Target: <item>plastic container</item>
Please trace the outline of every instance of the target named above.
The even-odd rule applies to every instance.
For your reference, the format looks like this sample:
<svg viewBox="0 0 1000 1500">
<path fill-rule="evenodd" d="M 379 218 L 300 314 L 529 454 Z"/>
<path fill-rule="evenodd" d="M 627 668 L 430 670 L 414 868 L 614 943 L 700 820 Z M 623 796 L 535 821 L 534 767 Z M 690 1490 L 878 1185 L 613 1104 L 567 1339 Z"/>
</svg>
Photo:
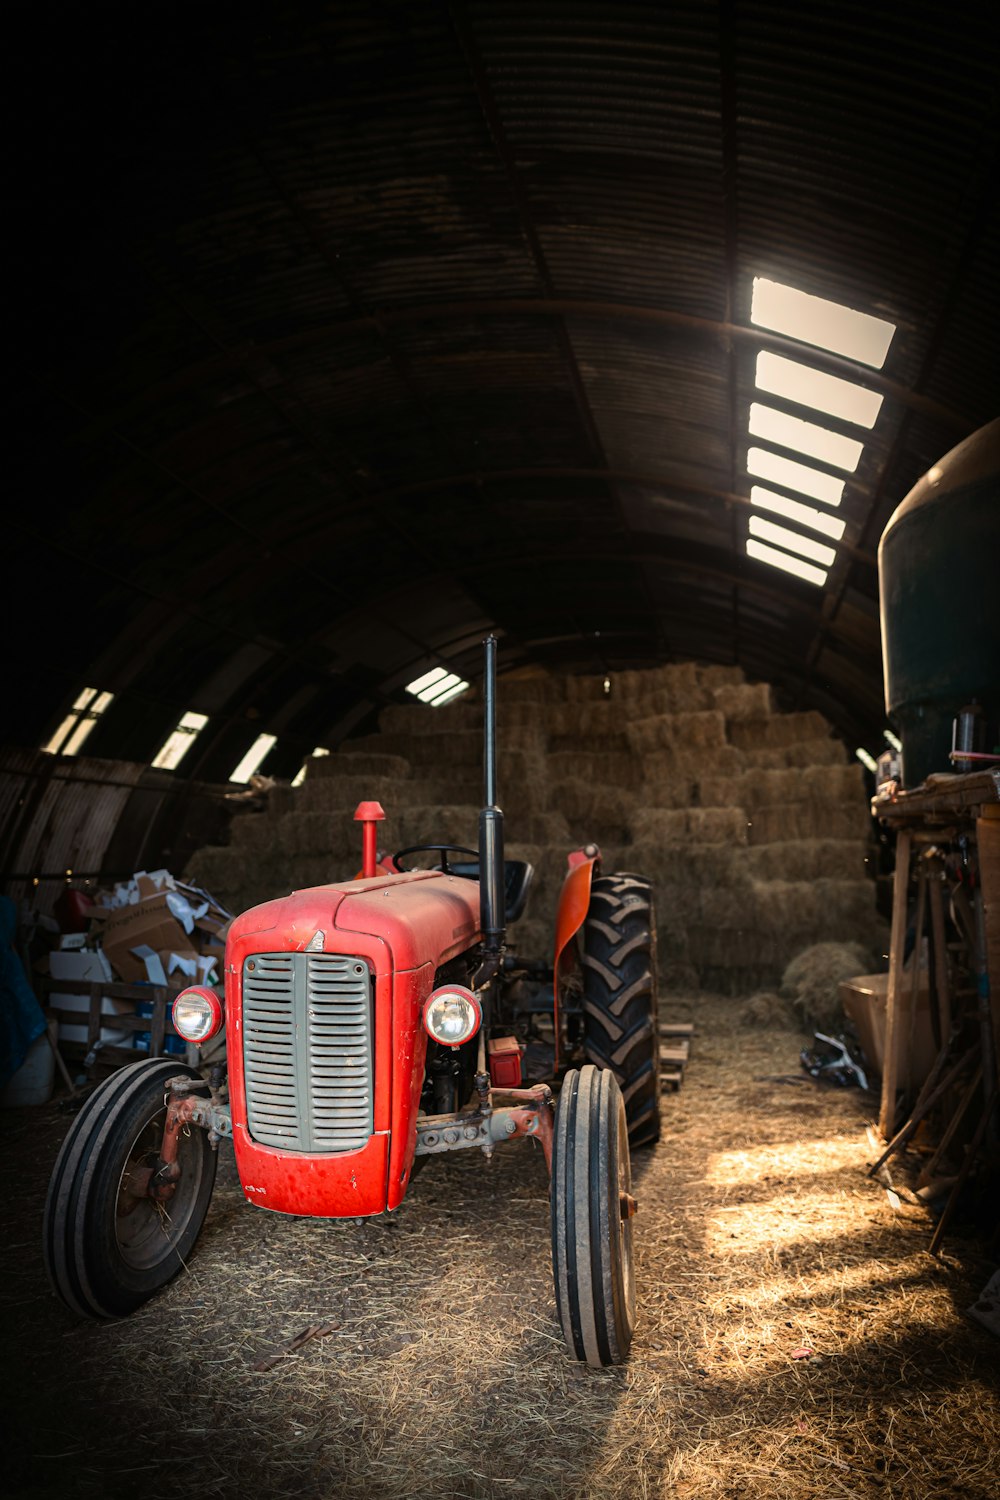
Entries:
<svg viewBox="0 0 1000 1500">
<path fill-rule="evenodd" d="M 9 1108 L 36 1106 L 47 1103 L 51 1097 L 54 1077 L 54 1059 L 49 1037 L 55 1039 L 56 1023 L 53 1019 L 48 1022 L 48 1038 L 43 1032 L 31 1045 L 21 1068 L 12 1076 L 0 1094 L 0 1106 Z"/>
</svg>

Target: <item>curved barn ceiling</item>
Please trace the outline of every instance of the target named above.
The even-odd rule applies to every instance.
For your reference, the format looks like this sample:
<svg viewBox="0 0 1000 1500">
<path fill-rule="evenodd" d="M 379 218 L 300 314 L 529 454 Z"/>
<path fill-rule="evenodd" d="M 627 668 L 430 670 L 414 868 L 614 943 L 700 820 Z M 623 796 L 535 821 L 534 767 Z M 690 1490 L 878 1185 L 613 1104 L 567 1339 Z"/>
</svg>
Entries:
<svg viewBox="0 0 1000 1500">
<path fill-rule="evenodd" d="M 562 0 L 350 3 L 267 6 L 83 7 L 21 16 L 20 93 L 24 198 L 14 299 L 26 341 L 14 405 L 28 456 L 9 535 L 7 581 L 17 648 L 6 700 L 15 744 L 44 745 L 85 685 L 115 695 L 88 742 L 87 753 L 148 762 L 186 710 L 208 716 L 180 774 L 223 781 L 259 732 L 278 738 L 265 769 L 291 775 L 313 745 L 335 743 L 434 666 L 474 679 L 485 630 L 502 636 L 501 664 L 599 673 L 687 658 L 734 664 L 775 684 L 786 707 L 819 707 L 855 745 L 882 725 L 875 550 L 884 522 L 924 469 L 997 411 L 996 69 L 987 7 L 914 3 L 903 13 L 867 4 L 566 3 Z M 856 471 L 805 460 L 843 484 L 840 539 L 783 523 L 834 550 L 819 584 L 749 555 L 751 407 L 761 351 L 788 357 L 884 397 L 871 430 L 825 415 L 819 423 L 863 443 Z M 881 370 L 751 321 L 753 279 L 766 278 L 880 318 L 896 328 Z M 764 398 L 771 411 L 817 419 L 796 389 Z"/>
</svg>

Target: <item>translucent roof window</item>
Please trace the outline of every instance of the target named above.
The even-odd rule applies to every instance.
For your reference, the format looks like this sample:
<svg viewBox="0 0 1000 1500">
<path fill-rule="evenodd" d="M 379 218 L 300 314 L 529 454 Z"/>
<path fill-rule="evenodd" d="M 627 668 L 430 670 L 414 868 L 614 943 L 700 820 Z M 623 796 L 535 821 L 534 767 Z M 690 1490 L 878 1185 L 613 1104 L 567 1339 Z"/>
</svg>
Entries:
<svg viewBox="0 0 1000 1500">
<path fill-rule="evenodd" d="M 833 507 L 838 506 L 842 499 L 845 485 L 844 481 L 768 450 L 752 446 L 748 451 L 747 467 L 750 474 L 776 483 Z"/>
<path fill-rule="evenodd" d="M 176 729 L 172 732 L 151 762 L 152 766 L 159 769 L 175 769 L 190 749 L 195 739 L 208 722 L 208 716 L 194 711 L 189 711 L 183 715 Z"/>
<path fill-rule="evenodd" d="M 77 755 L 99 719 L 113 700 L 115 694 L 108 692 L 101 692 L 93 688 L 83 688 L 74 701 L 72 712 L 66 715 L 51 738 L 42 748 L 45 752 L 70 756 Z"/>
<path fill-rule="evenodd" d="M 800 452 L 824 462 L 852 473 L 856 470 L 863 448 L 863 443 L 816 424 L 784 413 L 774 408 L 755 402 L 750 407 L 749 430 L 751 435 Z"/>
<path fill-rule="evenodd" d="M 440 667 L 434 669 L 408 684 L 405 690 L 423 702 L 436 706 L 441 706 L 469 688 L 468 682 Z"/>
<path fill-rule="evenodd" d="M 827 567 L 833 563 L 836 555 L 834 548 L 799 534 L 764 518 L 751 515 L 749 522 L 749 530 L 752 535 L 800 554 Z"/>
<path fill-rule="evenodd" d="M 260 734 L 229 777 L 231 782 L 247 783 L 257 771 L 277 741 L 277 737 L 271 734 Z"/>
<path fill-rule="evenodd" d="M 756 385 L 760 390 L 868 429 L 872 428 L 883 403 L 883 396 L 851 382 L 819 371 L 800 362 L 766 351 L 758 353 L 756 368 Z"/>
<path fill-rule="evenodd" d="M 299 787 L 304 783 L 307 773 L 309 759 L 329 756 L 331 752 L 327 747 L 318 746 L 314 748 L 311 754 L 303 764 L 291 783 L 292 787 Z"/>
<path fill-rule="evenodd" d="M 841 355 L 877 369 L 882 369 L 896 326 L 887 321 L 765 278 L 755 277 L 753 284 L 751 321 L 757 325 Z"/>
<path fill-rule="evenodd" d="M 855 751 L 856 758 L 872 773 L 876 773 L 878 768 L 876 759 L 863 747 L 858 747 Z"/>
<path fill-rule="evenodd" d="M 815 566 L 802 559 L 776 549 L 750 536 L 746 544 L 747 553 L 751 558 L 781 569 L 818 586 L 822 586 L 828 577 L 826 570 Z"/>
<path fill-rule="evenodd" d="M 782 516 L 802 526 L 819 532 L 837 541 L 842 540 L 847 523 L 839 517 L 816 509 L 784 496 L 779 495 L 761 486 L 754 485 L 751 489 L 751 502 L 754 507 Z"/>
</svg>

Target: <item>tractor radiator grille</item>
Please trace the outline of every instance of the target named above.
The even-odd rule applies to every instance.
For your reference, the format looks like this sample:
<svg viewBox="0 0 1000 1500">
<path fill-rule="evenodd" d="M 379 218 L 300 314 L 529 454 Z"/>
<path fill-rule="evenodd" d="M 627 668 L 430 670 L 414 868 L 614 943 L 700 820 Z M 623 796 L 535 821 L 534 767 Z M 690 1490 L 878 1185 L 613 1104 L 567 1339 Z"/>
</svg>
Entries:
<svg viewBox="0 0 1000 1500">
<path fill-rule="evenodd" d="M 333 1152 L 359 1149 L 373 1133 L 372 1007 L 369 968 L 362 959 L 337 954 L 288 952 L 252 955 L 243 967 L 243 1046 L 249 1133 L 259 1143 L 298 1152 Z"/>
</svg>

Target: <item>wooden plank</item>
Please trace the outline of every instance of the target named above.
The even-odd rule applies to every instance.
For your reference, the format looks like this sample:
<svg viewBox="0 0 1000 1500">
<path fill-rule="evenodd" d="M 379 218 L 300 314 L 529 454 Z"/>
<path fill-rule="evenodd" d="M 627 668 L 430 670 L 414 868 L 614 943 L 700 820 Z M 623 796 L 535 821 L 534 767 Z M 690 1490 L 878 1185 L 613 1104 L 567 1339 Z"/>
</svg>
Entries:
<svg viewBox="0 0 1000 1500">
<path fill-rule="evenodd" d="M 689 1058 L 689 1047 L 685 1041 L 675 1046 L 660 1045 L 659 1052 L 661 1067 L 681 1065 L 685 1064 Z"/>
<path fill-rule="evenodd" d="M 912 818 L 919 821 L 945 820 L 957 814 L 973 819 L 980 808 L 1000 802 L 1000 768 L 968 773 L 933 775 L 917 788 L 898 791 L 890 798 L 874 798 L 872 805 L 875 815 L 882 821 L 898 823 Z"/>
<path fill-rule="evenodd" d="M 693 1037 L 695 1029 L 693 1023 L 670 1023 L 660 1022 L 658 1029 L 660 1037 Z"/>
<path fill-rule="evenodd" d="M 887 1140 L 893 1137 L 896 1111 L 897 1059 L 900 990 L 903 979 L 903 960 L 907 922 L 908 890 L 912 837 L 910 829 L 905 827 L 898 833 L 893 890 L 893 898 L 886 1013 L 886 1032 L 879 1125 L 880 1134 Z"/>
<path fill-rule="evenodd" d="M 683 1074 L 679 1071 L 669 1070 L 661 1073 L 660 1077 L 661 1087 L 661 1091 L 668 1091 L 677 1092 L 683 1080 Z"/>
</svg>

